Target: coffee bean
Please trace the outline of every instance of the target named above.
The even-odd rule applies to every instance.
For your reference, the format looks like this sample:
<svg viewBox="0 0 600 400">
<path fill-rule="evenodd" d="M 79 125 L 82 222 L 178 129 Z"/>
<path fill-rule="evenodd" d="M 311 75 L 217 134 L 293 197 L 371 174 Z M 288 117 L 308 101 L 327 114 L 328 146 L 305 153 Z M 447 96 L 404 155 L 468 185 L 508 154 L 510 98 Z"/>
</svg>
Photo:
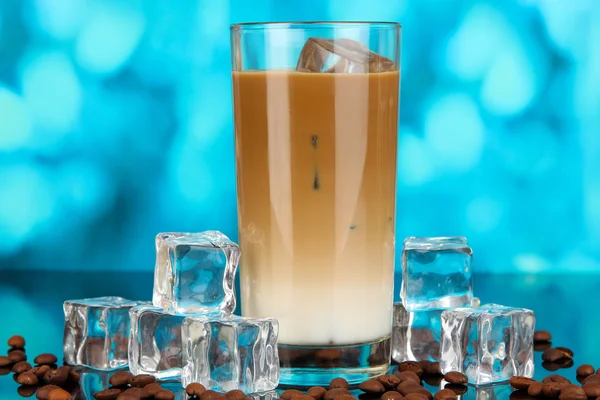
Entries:
<svg viewBox="0 0 600 400">
<path fill-rule="evenodd" d="M 48 396 L 48 400 L 71 400 L 72 398 L 71 394 L 68 392 L 64 390 L 59 388 L 60 389 L 55 389 L 49 392 Z"/>
<path fill-rule="evenodd" d="M 459 396 L 464 394 L 468 391 L 468 387 L 466 385 L 458 384 L 446 384 L 443 388 L 451 390 Z"/>
<path fill-rule="evenodd" d="M 455 400 L 457 399 L 457 395 L 454 391 L 447 389 L 442 389 L 435 394 L 433 399 L 436 400 Z"/>
<path fill-rule="evenodd" d="M 396 390 L 402 394 L 404 396 L 408 395 L 408 394 L 417 392 L 425 394 L 428 398 L 432 399 L 431 393 L 428 392 L 424 387 L 411 382 L 403 382 L 398 386 Z"/>
<path fill-rule="evenodd" d="M 13 363 L 11 359 L 5 356 L 0 356 L 0 367 L 6 367 L 12 365 L 12 363 Z"/>
<path fill-rule="evenodd" d="M 584 384 L 583 387 L 582 387 L 588 397 L 600 397 L 600 384 Z"/>
<path fill-rule="evenodd" d="M 532 382 L 527 389 L 527 393 L 532 396 L 541 396 L 544 384 L 545 383 L 539 382 Z"/>
<path fill-rule="evenodd" d="M 552 382 L 559 383 L 565 385 L 569 384 L 572 382 L 570 380 L 562 376 L 555 374 L 551 374 L 553 375 L 548 375 L 547 377 L 543 378 L 542 383 L 547 383 Z"/>
<path fill-rule="evenodd" d="M 597 375 L 600 375 L 600 367 L 596 372 Z"/>
<path fill-rule="evenodd" d="M 330 391 L 331 389 L 342 388 L 348 390 L 350 386 L 348 382 L 343 378 L 335 378 L 330 382 L 329 387 Z"/>
<path fill-rule="evenodd" d="M 160 383 L 152 383 L 145 386 L 142 391 L 142 398 L 153 398 L 155 394 L 164 389 L 158 384 Z"/>
<path fill-rule="evenodd" d="M 372 394 L 383 393 L 385 392 L 385 388 L 378 380 L 374 379 L 370 379 L 370 380 L 363 382 L 359 384 L 358 389 L 362 390 L 364 392 Z M 283 399 L 286 400 L 288 399 Z"/>
<path fill-rule="evenodd" d="M 544 395 L 550 397 L 555 398 L 559 396 L 562 389 L 566 385 L 562 383 L 554 382 L 549 382 L 544 384 L 542 391 Z"/>
<path fill-rule="evenodd" d="M 528 391 L 520 390 L 516 390 L 509 394 L 509 400 L 535 400 L 535 398 L 531 396 L 526 392 Z"/>
<path fill-rule="evenodd" d="M 336 388 L 327 391 L 324 396 L 324 400 L 333 400 L 342 395 L 349 394 L 351 393 L 346 389 L 342 388 Z"/>
<path fill-rule="evenodd" d="M 50 353 L 44 353 L 39 355 L 34 359 L 34 363 L 40 365 L 46 365 L 55 364 L 57 361 L 57 357 L 54 355 Z"/>
<path fill-rule="evenodd" d="M 404 397 L 407 400 L 428 400 L 429 398 L 424 393 L 414 392 L 415 393 L 411 393 Z"/>
<path fill-rule="evenodd" d="M 419 376 L 415 373 L 411 371 L 405 371 L 401 372 L 397 371 L 393 374 L 396 376 L 400 379 L 401 382 L 408 381 L 406 380 L 411 381 L 417 384 L 421 384 L 421 380 Z"/>
<path fill-rule="evenodd" d="M 17 349 L 23 349 L 25 346 L 25 340 L 22 336 L 18 335 L 13 335 L 15 336 L 10 337 L 7 342 L 9 347 Z"/>
<path fill-rule="evenodd" d="M 57 386 L 53 385 L 47 385 L 42 387 L 38 390 L 36 394 L 36 398 L 39 400 L 48 400 L 48 396 L 50 392 L 51 391 L 55 389 L 61 389 Z"/>
<path fill-rule="evenodd" d="M 25 397 L 25 398 L 33 396 L 36 392 L 38 387 L 34 386 L 22 385 L 17 388 L 17 392 L 21 397 Z"/>
<path fill-rule="evenodd" d="M 156 378 L 154 376 L 146 374 L 142 374 L 134 376 L 130 379 L 129 384 L 133 387 L 135 387 L 142 388 L 147 385 L 155 382 Z"/>
<path fill-rule="evenodd" d="M 246 398 L 246 396 L 244 392 L 240 390 L 232 390 L 225 393 L 225 397 L 229 400 L 245 400 Z"/>
<path fill-rule="evenodd" d="M 410 371 L 415 373 L 416 375 L 420 377 L 423 373 L 423 371 L 419 363 L 412 361 L 404 361 L 398 365 L 398 371 L 402 372 L 406 371 Z"/>
<path fill-rule="evenodd" d="M 29 372 L 31 372 L 35 374 L 38 378 L 38 380 L 41 380 L 49 370 L 51 370 L 50 366 L 46 365 L 41 365 L 43 366 L 37 366 L 32 368 Z"/>
<path fill-rule="evenodd" d="M 143 391 L 143 389 L 138 387 L 131 387 L 122 392 L 117 398 L 117 400 L 120 400 L 122 396 L 123 397 L 127 400 L 132 399 L 140 399 L 142 395 Z"/>
<path fill-rule="evenodd" d="M 37 385 L 38 383 L 38 379 L 36 375 L 29 372 L 26 372 L 21 374 L 17 377 L 17 381 L 19 384 L 26 385 Z"/>
<path fill-rule="evenodd" d="M 198 383 L 190 383 L 190 384 L 186 386 L 186 392 L 188 396 L 195 396 L 200 397 L 206 390 L 206 389 L 202 384 Z"/>
<path fill-rule="evenodd" d="M 226 397 L 222 394 L 212 390 L 208 390 L 204 391 L 200 398 L 202 400 L 226 400 Z M 280 395 L 280 399 L 282 398 Z"/>
<path fill-rule="evenodd" d="M 78 372 L 71 368 L 69 372 L 69 374 L 68 381 L 72 383 L 78 383 L 80 380 L 80 375 Z"/>
<path fill-rule="evenodd" d="M 444 375 L 444 380 L 452 384 L 464 384 L 468 382 L 468 380 L 467 376 L 462 373 L 455 371 L 450 371 Z"/>
<path fill-rule="evenodd" d="M 439 362 L 431 362 L 428 367 L 427 370 L 423 371 L 428 375 L 442 375 Z"/>
<path fill-rule="evenodd" d="M 587 396 L 584 390 L 580 387 L 576 385 L 566 385 L 561 391 L 559 396 L 559 400 L 587 400 Z"/>
<path fill-rule="evenodd" d="M 119 395 L 121 394 L 121 390 L 116 388 L 109 388 L 111 389 L 106 389 L 99 392 L 94 393 L 93 395 L 94 399 L 99 400 L 116 400 Z"/>
<path fill-rule="evenodd" d="M 430 364 L 431 364 L 431 362 L 427 360 L 423 360 L 421 361 L 417 361 L 417 362 L 423 371 L 423 374 L 426 374 Z"/>
<path fill-rule="evenodd" d="M 544 330 L 534 331 L 534 341 L 537 342 L 547 342 L 551 340 L 552 339 L 552 335 L 547 331 Z"/>
<path fill-rule="evenodd" d="M 62 366 L 55 370 L 49 370 L 44 376 L 44 381 L 50 384 L 60 386 L 64 385 L 67 380 L 69 376 L 70 367 L 66 366 Z"/>
<path fill-rule="evenodd" d="M 389 390 L 394 388 L 400 384 L 402 382 L 401 379 L 394 375 L 383 375 L 376 378 L 385 388 Z"/>
<path fill-rule="evenodd" d="M 109 378 L 109 384 L 116 387 L 124 386 L 128 385 L 133 376 L 130 372 L 126 371 L 119 371 L 115 373 Z"/>
<path fill-rule="evenodd" d="M 594 374 L 596 375 L 591 375 L 587 377 L 583 380 L 582 384 L 600 384 L 600 375 Z"/>
<path fill-rule="evenodd" d="M 307 394 L 311 396 L 316 400 L 322 400 L 327 390 L 323 387 L 319 386 L 315 386 L 308 389 Z"/>
<path fill-rule="evenodd" d="M 175 395 L 172 391 L 168 390 L 162 390 L 158 392 L 157 392 L 154 397 L 155 400 L 173 400 L 175 399 Z"/>
<path fill-rule="evenodd" d="M 594 370 L 595 371 L 593 366 L 589 364 L 583 364 L 577 368 L 576 373 L 577 375 L 586 377 L 594 374 Z"/>
<path fill-rule="evenodd" d="M 0 367 L 0 376 L 4 376 L 10 374 L 11 372 L 11 368 L 9 367 Z"/>
<path fill-rule="evenodd" d="M 341 395 L 336 397 L 336 400 L 356 400 L 356 398 L 350 394 L 343 394 Z M 297 398 L 300 400 L 313 400 L 312 396 L 304 395 Z"/>
<path fill-rule="evenodd" d="M 443 380 L 443 376 L 441 375 L 427 375 L 423 377 L 423 382 L 431 386 L 440 387 L 441 384 Z"/>
<path fill-rule="evenodd" d="M 25 361 L 21 361 L 13 365 L 12 370 L 12 372 L 19 374 L 26 372 L 32 369 L 32 365 Z"/>
<path fill-rule="evenodd" d="M 25 353 L 21 350 L 15 350 L 8 353 L 8 358 L 14 363 L 16 363 L 27 360 L 27 357 Z"/>
<path fill-rule="evenodd" d="M 573 358 L 574 357 L 574 353 L 571 349 L 564 347 L 555 347 L 556 349 L 561 351 L 565 353 L 569 358 Z"/>
<path fill-rule="evenodd" d="M 574 364 L 573 360 L 569 358 L 565 358 L 555 362 L 549 362 L 545 361 L 542 363 L 542 367 L 550 371 L 556 371 L 560 369 L 569 368 L 571 368 Z"/>
<path fill-rule="evenodd" d="M 509 383 L 513 388 L 522 390 L 526 390 L 532 383 L 536 382 L 535 380 L 527 377 L 521 376 L 514 376 L 510 378 Z"/>
<path fill-rule="evenodd" d="M 533 345 L 534 351 L 542 352 L 552 347 L 552 343 L 550 342 L 534 342 L 534 347 Z"/>
<path fill-rule="evenodd" d="M 566 358 L 571 358 L 567 353 L 557 348 L 548 348 L 542 355 L 542 360 L 549 362 L 556 362 L 560 360 L 562 360 Z"/>
<path fill-rule="evenodd" d="M 117 400 L 140 400 L 141 397 L 136 395 L 136 394 L 130 392 L 128 393 L 122 392 L 124 393 L 119 394 L 117 398 Z"/>
<path fill-rule="evenodd" d="M 399 400 L 403 399 L 403 396 L 399 393 L 396 391 L 387 391 L 381 396 L 381 400 Z"/>
<path fill-rule="evenodd" d="M 290 400 L 294 397 L 296 397 L 304 394 L 300 391 L 295 389 L 288 389 L 290 390 L 286 390 L 279 395 L 280 399 L 285 400 Z"/>
</svg>

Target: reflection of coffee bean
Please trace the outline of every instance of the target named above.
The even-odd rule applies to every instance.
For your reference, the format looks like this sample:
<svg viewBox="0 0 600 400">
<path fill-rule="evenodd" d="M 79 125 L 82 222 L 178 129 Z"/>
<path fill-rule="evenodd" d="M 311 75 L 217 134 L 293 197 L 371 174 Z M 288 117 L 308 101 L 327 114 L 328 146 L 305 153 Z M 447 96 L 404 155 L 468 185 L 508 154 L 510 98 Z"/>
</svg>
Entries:
<svg viewBox="0 0 600 400">
<path fill-rule="evenodd" d="M 397 386 L 402 382 L 401 379 L 394 375 L 382 375 L 377 378 L 377 379 L 387 390 L 391 390 Z"/>
<path fill-rule="evenodd" d="M 94 393 L 93 395 L 96 400 L 116 400 L 119 395 L 121 394 L 121 390 L 116 388 L 109 388 L 111 389 L 106 389 L 99 392 Z"/>
<path fill-rule="evenodd" d="M 315 358 L 322 360 L 337 360 L 341 358 L 341 351 L 337 349 L 322 349 L 315 352 Z"/>
<path fill-rule="evenodd" d="M 592 365 L 588 364 L 584 364 L 580 366 L 579 366 L 576 371 L 576 374 L 580 376 L 586 377 L 594 374 L 594 368 Z"/>
<path fill-rule="evenodd" d="M 17 381 L 19 384 L 26 385 L 37 385 L 38 383 L 38 379 L 36 375 L 29 372 L 26 372 L 21 374 L 17 377 Z"/>
<path fill-rule="evenodd" d="M 551 362 L 545 361 L 542 363 L 542 367 L 550 371 L 556 371 L 560 369 L 567 368 L 571 368 L 574 364 L 573 360 L 571 359 L 562 359 L 556 362 Z"/>
<path fill-rule="evenodd" d="M 12 348 L 21 349 L 25 347 L 25 340 L 22 336 L 18 335 L 14 335 L 8 339 L 8 346 Z"/>
<path fill-rule="evenodd" d="M 42 387 L 38 390 L 36 394 L 36 398 L 40 400 L 48 400 L 48 396 L 50 392 L 51 391 L 55 389 L 59 389 L 59 387 L 54 385 L 47 385 Z"/>
<path fill-rule="evenodd" d="M 25 361 L 23 361 L 16 363 L 12 368 L 12 372 L 19 374 L 23 373 L 32 369 L 32 365 Z"/>
<path fill-rule="evenodd" d="M 398 371 L 402 372 L 406 371 L 410 371 L 415 373 L 416 375 L 420 377 L 423 373 L 423 371 L 419 363 L 412 361 L 404 361 L 398 365 Z"/>
<path fill-rule="evenodd" d="M 464 394 L 468 391 L 468 387 L 466 385 L 458 384 L 446 384 L 443 388 L 451 390 L 459 396 Z"/>
<path fill-rule="evenodd" d="M 302 395 L 304 394 L 300 391 L 295 389 L 288 389 L 290 390 L 286 390 L 279 395 L 281 396 L 279 396 L 281 400 L 290 400 L 295 397 Z"/>
<path fill-rule="evenodd" d="M 527 377 L 521 376 L 514 376 L 510 378 L 509 383 L 513 388 L 521 390 L 526 390 L 531 384 L 536 382 L 535 380 Z"/>
<path fill-rule="evenodd" d="M 431 362 L 428 366 L 427 370 L 423 371 L 427 374 L 430 375 L 442 375 L 441 371 L 440 364 L 439 362 Z"/>
<path fill-rule="evenodd" d="M 551 340 L 552 339 L 552 335 L 547 331 L 544 330 L 534 331 L 534 341 L 537 342 L 547 342 Z"/>
<path fill-rule="evenodd" d="M 335 378 L 330 382 L 329 387 L 329 389 L 342 388 L 348 390 L 349 388 L 349 383 L 343 378 Z"/>
<path fill-rule="evenodd" d="M 401 394 L 395 391 L 387 391 L 389 392 L 385 392 L 381 397 L 381 400 L 400 400 L 404 397 Z"/>
<path fill-rule="evenodd" d="M 357 387 L 361 390 L 367 393 L 376 394 L 385 392 L 385 388 L 378 380 L 374 379 L 371 379 L 362 383 Z"/>
<path fill-rule="evenodd" d="M 27 357 L 25 353 L 21 350 L 15 350 L 8 353 L 8 358 L 14 363 L 16 363 L 27 360 Z"/>
<path fill-rule="evenodd" d="M 307 392 L 307 394 L 311 396 L 316 400 L 322 400 L 327 390 L 323 387 L 319 386 L 314 386 L 316 387 L 311 387 Z"/>
<path fill-rule="evenodd" d="M 527 393 L 531 396 L 536 396 L 534 397 L 541 396 L 544 383 L 540 382 L 533 382 L 527 389 Z"/>
<path fill-rule="evenodd" d="M 34 386 L 22 385 L 17 388 L 17 392 L 21 397 L 25 397 L 25 398 L 33 396 L 36 392 L 38 387 Z"/>
<path fill-rule="evenodd" d="M 439 375 L 426 375 L 428 376 L 424 376 L 423 381 L 429 385 L 439 387 L 443 379 L 443 376 Z"/>
<path fill-rule="evenodd" d="M 455 371 L 450 371 L 444 375 L 444 379 L 448 382 L 452 384 L 464 384 L 468 382 L 468 380 L 467 376 L 459 372 Z"/>
<path fill-rule="evenodd" d="M 544 351 L 548 349 L 552 346 L 552 343 L 550 342 L 535 342 L 533 347 L 535 351 Z"/>
<path fill-rule="evenodd" d="M 455 392 L 451 390 L 447 389 L 443 389 L 439 391 L 434 395 L 434 400 L 456 400 L 457 396 Z"/>
<path fill-rule="evenodd" d="M 9 358 L 5 356 L 0 356 L 0 367 L 6 367 L 12 365 L 12 360 Z"/>
</svg>

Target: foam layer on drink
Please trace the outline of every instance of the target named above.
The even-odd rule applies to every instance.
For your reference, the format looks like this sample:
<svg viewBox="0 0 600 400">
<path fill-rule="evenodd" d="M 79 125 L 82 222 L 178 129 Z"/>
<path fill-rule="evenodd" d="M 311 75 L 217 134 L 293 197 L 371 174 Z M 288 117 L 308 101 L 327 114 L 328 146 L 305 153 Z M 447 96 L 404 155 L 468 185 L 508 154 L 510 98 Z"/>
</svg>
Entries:
<svg viewBox="0 0 600 400">
<path fill-rule="evenodd" d="M 372 341 L 390 335 L 392 318 L 397 120 L 399 75 L 398 71 L 371 74 L 307 73 L 284 71 L 234 72 L 234 83 L 240 243 L 242 251 L 241 272 L 243 315 L 259 317 L 270 316 L 280 319 L 280 343 L 299 345 L 342 345 Z"/>
</svg>

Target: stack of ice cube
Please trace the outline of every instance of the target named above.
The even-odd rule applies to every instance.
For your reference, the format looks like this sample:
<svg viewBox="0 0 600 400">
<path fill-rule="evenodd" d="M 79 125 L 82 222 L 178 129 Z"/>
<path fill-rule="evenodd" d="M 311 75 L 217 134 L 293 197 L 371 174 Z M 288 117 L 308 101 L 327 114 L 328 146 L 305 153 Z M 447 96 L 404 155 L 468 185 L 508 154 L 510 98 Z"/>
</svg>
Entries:
<svg viewBox="0 0 600 400">
<path fill-rule="evenodd" d="M 456 307 L 469 307 L 473 299 L 471 267 L 472 251 L 464 237 L 436 237 L 432 238 L 410 237 L 405 239 L 402 255 L 402 270 L 401 303 L 394 304 L 393 343 L 392 358 L 398 362 L 409 360 L 421 361 L 425 360 L 438 361 L 440 354 L 441 324 L 441 314 L 446 309 Z"/>
</svg>

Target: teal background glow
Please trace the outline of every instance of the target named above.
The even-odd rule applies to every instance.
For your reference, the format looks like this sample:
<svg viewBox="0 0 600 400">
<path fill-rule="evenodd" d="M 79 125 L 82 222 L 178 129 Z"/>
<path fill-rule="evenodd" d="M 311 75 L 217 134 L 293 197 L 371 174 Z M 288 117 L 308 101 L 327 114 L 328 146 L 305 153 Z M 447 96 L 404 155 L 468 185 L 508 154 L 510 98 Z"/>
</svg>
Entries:
<svg viewBox="0 0 600 400">
<path fill-rule="evenodd" d="M 403 23 L 401 118 L 399 148 L 397 242 L 410 235 L 466 235 L 475 252 L 475 273 L 531 273 L 600 272 L 600 3 L 594 0 L 560 1 L 528 0 L 479 1 L 471 0 L 415 0 L 373 1 L 190 0 L 116 1 L 84 0 L 1 0 L 0 5 L 0 270 L 153 270 L 154 237 L 157 232 L 219 229 L 236 241 L 237 237 L 229 44 L 229 23 L 252 21 L 315 20 L 389 20 Z"/>
</svg>

